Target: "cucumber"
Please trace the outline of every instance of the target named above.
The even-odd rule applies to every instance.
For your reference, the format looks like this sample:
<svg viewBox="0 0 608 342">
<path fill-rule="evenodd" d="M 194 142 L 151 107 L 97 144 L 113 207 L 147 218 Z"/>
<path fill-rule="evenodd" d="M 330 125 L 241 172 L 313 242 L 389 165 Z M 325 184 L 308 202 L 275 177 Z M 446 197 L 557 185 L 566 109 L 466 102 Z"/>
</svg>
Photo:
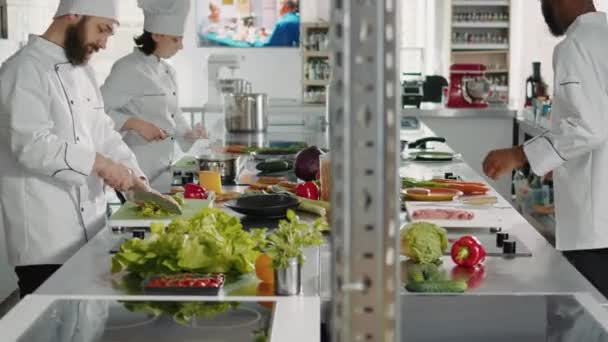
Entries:
<svg viewBox="0 0 608 342">
<path fill-rule="evenodd" d="M 313 200 L 301 197 L 297 197 L 300 201 L 300 203 L 304 203 L 324 208 L 326 211 L 330 209 L 330 203 L 323 201 L 317 200 Z"/>
<path fill-rule="evenodd" d="M 256 169 L 260 171 L 268 173 L 269 172 L 277 172 L 286 171 L 290 170 L 290 164 L 286 161 L 266 161 L 268 162 L 264 162 L 257 164 Z"/>
<path fill-rule="evenodd" d="M 323 217 L 327 216 L 326 215 L 326 209 L 321 206 L 316 205 L 310 202 L 301 201 L 300 204 L 297 209 L 301 211 L 302 211 L 314 214 Z"/>
<path fill-rule="evenodd" d="M 406 289 L 411 292 L 424 293 L 462 293 L 466 291 L 467 287 L 466 282 L 456 281 L 451 281 L 426 281 L 420 282 L 416 281 L 412 282 L 411 281 L 406 284 Z"/>
<path fill-rule="evenodd" d="M 447 276 L 444 270 L 440 268 L 434 264 L 419 264 L 408 261 L 407 266 L 407 277 L 408 281 L 419 282 L 429 281 L 432 282 L 443 281 L 447 280 Z"/>
</svg>

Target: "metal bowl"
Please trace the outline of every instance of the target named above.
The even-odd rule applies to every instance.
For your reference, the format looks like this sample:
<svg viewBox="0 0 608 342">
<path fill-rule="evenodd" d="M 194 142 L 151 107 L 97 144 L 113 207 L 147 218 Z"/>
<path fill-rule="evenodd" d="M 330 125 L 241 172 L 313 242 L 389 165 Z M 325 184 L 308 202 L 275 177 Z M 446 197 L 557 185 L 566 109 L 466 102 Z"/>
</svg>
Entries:
<svg viewBox="0 0 608 342">
<path fill-rule="evenodd" d="M 470 78 L 465 80 L 465 87 L 466 93 L 470 98 L 474 102 L 482 102 L 486 100 L 489 96 L 491 91 L 491 84 L 487 79 L 483 78 Z"/>
</svg>

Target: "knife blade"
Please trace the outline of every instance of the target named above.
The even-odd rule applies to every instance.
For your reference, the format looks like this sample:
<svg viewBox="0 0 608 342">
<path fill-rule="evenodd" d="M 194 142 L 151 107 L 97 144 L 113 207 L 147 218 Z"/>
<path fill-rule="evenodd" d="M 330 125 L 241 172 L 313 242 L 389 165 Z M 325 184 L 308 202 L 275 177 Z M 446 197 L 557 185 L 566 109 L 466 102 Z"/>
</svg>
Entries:
<svg viewBox="0 0 608 342">
<path fill-rule="evenodd" d="M 164 195 L 158 192 L 139 188 L 137 187 L 129 190 L 132 194 L 131 198 L 135 203 L 142 202 L 149 202 L 154 204 L 160 208 L 172 214 L 181 215 L 182 213 L 182 209 L 178 202 L 169 196 Z"/>
</svg>

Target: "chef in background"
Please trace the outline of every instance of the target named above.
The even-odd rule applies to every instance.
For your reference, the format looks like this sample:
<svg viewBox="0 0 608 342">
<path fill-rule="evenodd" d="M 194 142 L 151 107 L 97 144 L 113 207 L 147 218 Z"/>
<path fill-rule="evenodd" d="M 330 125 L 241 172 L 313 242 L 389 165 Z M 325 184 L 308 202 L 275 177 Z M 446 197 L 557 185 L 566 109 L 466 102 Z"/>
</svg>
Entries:
<svg viewBox="0 0 608 342">
<path fill-rule="evenodd" d="M 106 203 L 104 185 L 108 185 L 121 192 L 135 187 L 148 189 L 134 155 L 115 130 L 112 121 L 104 112 L 101 94 L 92 68 L 88 63 L 92 55 L 100 49 L 104 50 L 117 22 L 117 0 L 60 0 L 56 15 L 43 36 L 30 36 L 28 44 L 6 61 L 0 69 L 0 218 L 5 230 L 9 261 L 15 268 L 22 297 L 33 292 L 65 262 L 100 230 L 106 223 Z"/>
<path fill-rule="evenodd" d="M 193 129 L 184 118 L 179 107 L 176 71 L 164 60 L 172 57 L 183 48 L 182 42 L 186 20 L 190 7 L 190 0 L 139 0 L 137 5 L 144 10 L 144 33 L 135 39 L 136 46 L 133 52 L 117 61 L 101 90 L 105 101 L 105 108 L 116 124 L 116 128 L 123 133 L 124 140 L 136 155 L 139 163 L 153 188 L 166 193 L 170 191 L 172 180 L 171 166 L 177 141 L 183 150 L 188 150 L 196 139 L 206 138 L 206 132 L 200 125 Z"/>
<path fill-rule="evenodd" d="M 551 32 L 557 37 L 565 35 L 564 40 L 558 44 L 554 51 L 554 69 L 555 79 L 551 129 L 522 146 L 490 152 L 482 166 L 486 175 L 494 179 L 511 174 L 512 170 L 529 163 L 534 173 L 541 176 L 553 173 L 555 191 L 556 229 L 556 246 L 592 284 L 608 297 L 608 208 L 608 82 L 608 25 L 606 15 L 596 11 L 593 0 L 542 0 L 542 12 Z"/>
</svg>

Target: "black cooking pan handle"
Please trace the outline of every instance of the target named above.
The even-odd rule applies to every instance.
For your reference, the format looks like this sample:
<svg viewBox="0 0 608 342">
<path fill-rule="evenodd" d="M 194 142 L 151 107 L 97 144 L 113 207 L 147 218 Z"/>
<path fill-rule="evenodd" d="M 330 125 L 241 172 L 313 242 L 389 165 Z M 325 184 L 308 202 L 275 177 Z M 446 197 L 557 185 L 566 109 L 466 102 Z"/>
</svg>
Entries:
<svg viewBox="0 0 608 342">
<path fill-rule="evenodd" d="M 428 138 L 423 138 L 415 141 L 409 144 L 408 147 L 413 149 L 418 148 L 423 149 L 427 149 L 427 143 L 432 142 L 446 143 L 446 139 L 442 137 L 426 137 Z"/>
</svg>

